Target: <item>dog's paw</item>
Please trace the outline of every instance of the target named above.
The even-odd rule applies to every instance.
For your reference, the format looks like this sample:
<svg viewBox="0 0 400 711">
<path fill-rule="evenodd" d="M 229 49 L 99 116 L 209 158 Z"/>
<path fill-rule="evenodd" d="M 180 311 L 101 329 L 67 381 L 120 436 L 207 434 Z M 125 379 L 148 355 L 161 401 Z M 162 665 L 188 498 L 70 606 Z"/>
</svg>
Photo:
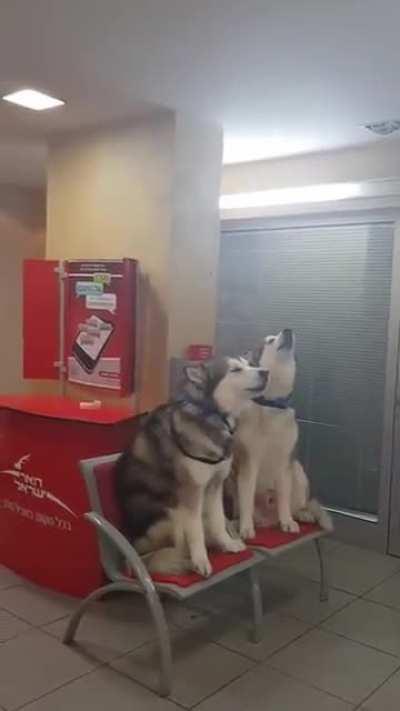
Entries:
<svg viewBox="0 0 400 711">
<path fill-rule="evenodd" d="M 212 567 L 207 554 L 200 554 L 193 557 L 192 562 L 192 567 L 195 572 L 204 577 L 207 578 L 212 574 Z"/>
<path fill-rule="evenodd" d="M 241 526 L 240 531 L 240 538 L 245 541 L 251 539 L 255 537 L 255 529 L 253 524 L 252 523 L 250 524 Z"/>
<path fill-rule="evenodd" d="M 237 553 L 246 549 L 246 546 L 244 542 L 239 538 L 235 538 L 228 537 L 224 543 L 223 549 L 227 552 L 236 553 Z"/>
<path fill-rule="evenodd" d="M 290 533 L 296 534 L 300 532 L 300 527 L 298 523 L 293 519 L 289 519 L 280 522 L 281 529 L 285 532 Z"/>
</svg>

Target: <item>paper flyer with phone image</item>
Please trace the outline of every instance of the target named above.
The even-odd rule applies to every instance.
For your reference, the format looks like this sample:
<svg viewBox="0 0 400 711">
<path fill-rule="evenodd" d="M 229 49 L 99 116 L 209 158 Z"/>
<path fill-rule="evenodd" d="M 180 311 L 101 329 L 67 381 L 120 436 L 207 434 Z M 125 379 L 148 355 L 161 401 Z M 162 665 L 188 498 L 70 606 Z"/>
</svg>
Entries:
<svg viewBox="0 0 400 711">
<path fill-rule="evenodd" d="M 67 337 L 67 358 L 68 380 L 71 382 L 119 391 L 123 393 L 132 392 L 135 339 L 135 289 L 136 261 L 126 260 L 105 261 L 70 262 L 68 266 Z"/>
<path fill-rule="evenodd" d="M 81 325 L 73 346 L 73 354 L 78 361 L 87 373 L 92 373 L 98 362 L 106 344 L 112 335 L 114 328 L 113 324 L 105 321 L 98 317 L 92 315 Z"/>
<path fill-rule="evenodd" d="M 120 389 L 120 357 L 103 357 L 108 344 L 112 338 L 115 328 L 114 324 L 95 315 L 91 315 L 83 322 L 79 324 L 75 339 L 72 348 L 72 354 L 68 359 L 68 379 L 72 382 L 112 389 Z"/>
</svg>

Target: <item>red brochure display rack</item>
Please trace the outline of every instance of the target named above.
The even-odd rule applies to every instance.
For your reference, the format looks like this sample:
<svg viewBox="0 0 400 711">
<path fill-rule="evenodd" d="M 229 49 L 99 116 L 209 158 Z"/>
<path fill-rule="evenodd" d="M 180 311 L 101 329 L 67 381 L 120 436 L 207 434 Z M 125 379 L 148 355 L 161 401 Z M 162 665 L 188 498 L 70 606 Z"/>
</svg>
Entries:
<svg viewBox="0 0 400 711">
<path fill-rule="evenodd" d="M 121 451 L 132 440 L 135 424 L 133 412 L 127 408 L 115 408 L 103 407 L 98 410 L 81 410 L 78 402 L 59 397 L 46 397 L 0 396 L 0 562 L 32 582 L 66 594 L 83 596 L 100 585 L 103 577 L 95 534 L 91 526 L 82 516 L 90 507 L 83 478 L 77 467 L 80 459 Z"/>
<path fill-rule="evenodd" d="M 24 265 L 24 306 L 23 331 L 24 353 L 24 377 L 32 379 L 60 379 L 62 394 L 66 381 L 111 391 L 120 396 L 130 395 L 137 389 L 135 379 L 137 346 L 136 342 L 138 307 L 138 293 L 139 271 L 137 261 L 130 259 L 115 260 L 83 260 L 77 261 L 27 260 Z"/>
</svg>

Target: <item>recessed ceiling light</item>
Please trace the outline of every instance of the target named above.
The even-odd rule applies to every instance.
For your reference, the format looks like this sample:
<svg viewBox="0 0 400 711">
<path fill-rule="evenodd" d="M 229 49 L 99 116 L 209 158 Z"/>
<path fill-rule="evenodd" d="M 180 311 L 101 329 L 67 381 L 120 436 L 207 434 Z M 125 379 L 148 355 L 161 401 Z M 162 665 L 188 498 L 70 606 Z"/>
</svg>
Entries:
<svg viewBox="0 0 400 711">
<path fill-rule="evenodd" d="M 2 97 L 5 101 L 13 103 L 36 111 L 40 111 L 57 107 L 63 105 L 65 102 L 35 90 L 31 89 L 24 89 L 7 95 Z"/>
</svg>

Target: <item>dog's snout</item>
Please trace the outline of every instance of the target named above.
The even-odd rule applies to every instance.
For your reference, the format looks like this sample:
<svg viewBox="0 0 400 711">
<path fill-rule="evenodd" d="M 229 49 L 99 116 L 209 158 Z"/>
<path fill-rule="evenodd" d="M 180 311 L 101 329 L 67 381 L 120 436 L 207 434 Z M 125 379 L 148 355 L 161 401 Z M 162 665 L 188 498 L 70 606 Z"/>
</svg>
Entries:
<svg viewBox="0 0 400 711">
<path fill-rule="evenodd" d="M 293 333 L 292 329 L 288 328 L 286 328 L 282 331 L 281 338 L 281 342 L 279 346 L 279 350 L 282 349 L 288 349 L 292 348 L 293 344 Z"/>
</svg>

